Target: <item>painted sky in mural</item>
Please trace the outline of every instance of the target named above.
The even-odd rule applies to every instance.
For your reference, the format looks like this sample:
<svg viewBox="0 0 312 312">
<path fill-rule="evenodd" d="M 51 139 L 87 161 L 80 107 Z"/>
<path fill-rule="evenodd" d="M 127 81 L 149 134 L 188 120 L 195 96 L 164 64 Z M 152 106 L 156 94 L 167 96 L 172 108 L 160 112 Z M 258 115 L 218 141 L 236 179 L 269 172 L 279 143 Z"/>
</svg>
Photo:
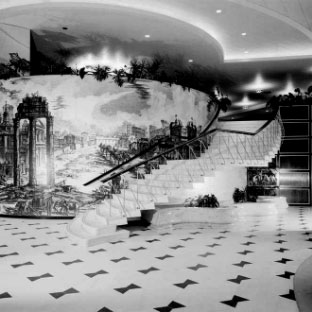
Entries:
<svg viewBox="0 0 312 312">
<path fill-rule="evenodd" d="M 153 125 L 161 128 L 161 119 L 171 123 L 176 113 L 184 125 L 193 117 L 197 125 L 205 125 L 207 117 L 207 95 L 193 90 L 185 91 L 177 85 L 170 86 L 156 82 L 144 81 L 139 82 L 150 92 L 148 98 L 142 99 L 136 89 L 126 84 L 122 89 L 110 80 L 99 82 L 89 75 L 82 80 L 78 77 L 72 76 L 37 76 L 37 77 L 13 79 L 1 82 L 0 102 L 1 106 L 6 102 L 17 107 L 23 97 L 27 94 L 38 93 L 46 98 L 49 103 L 49 108 L 55 120 L 55 131 L 66 131 L 73 134 L 79 134 L 84 131 L 92 132 L 105 135 L 113 135 L 125 120 L 139 127 Z"/>
</svg>

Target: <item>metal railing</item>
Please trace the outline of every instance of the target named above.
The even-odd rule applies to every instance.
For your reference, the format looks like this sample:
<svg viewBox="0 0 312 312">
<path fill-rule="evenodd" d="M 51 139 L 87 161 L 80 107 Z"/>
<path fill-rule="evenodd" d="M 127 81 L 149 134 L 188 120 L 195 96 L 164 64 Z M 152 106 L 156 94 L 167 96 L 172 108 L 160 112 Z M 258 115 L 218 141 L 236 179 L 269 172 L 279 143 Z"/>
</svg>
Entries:
<svg viewBox="0 0 312 312">
<path fill-rule="evenodd" d="M 210 171 L 216 169 L 218 165 L 218 159 L 221 160 L 221 164 L 226 164 L 228 159 L 232 163 L 238 160 L 240 164 L 244 164 L 244 162 L 262 160 L 271 152 L 275 152 L 277 141 L 281 142 L 283 129 L 279 114 L 277 114 L 275 119 L 267 122 L 254 133 L 230 130 L 226 130 L 215 128 L 202 133 L 197 137 L 185 142 L 180 143 L 175 146 L 146 159 L 142 159 L 138 163 L 131 165 L 129 161 L 114 168 L 100 177 L 104 183 L 120 175 L 129 181 L 136 181 L 136 187 L 123 188 L 122 194 L 116 194 L 117 200 L 113 201 L 120 205 L 122 213 L 127 216 L 131 215 L 127 208 L 127 201 L 133 199 L 137 210 L 144 209 L 147 202 L 156 201 L 161 196 L 168 195 L 166 196 L 174 195 L 177 189 L 181 189 L 187 184 L 192 184 L 196 179 L 206 175 Z M 139 183 L 139 174 L 137 169 L 136 178 L 129 178 L 126 174 L 131 170 L 140 168 L 142 172 L 143 165 L 152 163 L 149 173 L 140 173 L 145 176 L 144 183 Z M 161 179 L 161 175 L 167 174 L 170 169 L 170 178 L 166 181 Z M 172 163 L 169 159 L 168 155 L 175 153 Z M 170 165 L 166 172 L 162 166 L 166 164 Z M 95 179 L 86 183 L 90 185 Z M 124 169 L 125 164 L 130 165 Z M 110 210 L 112 205 L 110 197 Z M 238 159 L 234 158 L 237 154 Z"/>
</svg>

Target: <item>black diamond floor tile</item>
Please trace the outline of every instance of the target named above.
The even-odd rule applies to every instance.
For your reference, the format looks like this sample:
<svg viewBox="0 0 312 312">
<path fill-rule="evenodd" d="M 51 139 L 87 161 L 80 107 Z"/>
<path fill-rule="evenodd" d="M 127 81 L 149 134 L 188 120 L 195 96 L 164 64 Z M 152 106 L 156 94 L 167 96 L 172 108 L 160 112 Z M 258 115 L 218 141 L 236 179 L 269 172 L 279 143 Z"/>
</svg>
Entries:
<svg viewBox="0 0 312 312">
<path fill-rule="evenodd" d="M 249 235 L 244 237 L 248 238 L 252 238 L 257 236 L 255 235 Z"/>
<path fill-rule="evenodd" d="M 34 248 L 45 246 L 48 246 L 48 244 L 44 243 L 40 244 L 32 245 L 30 246 Z"/>
<path fill-rule="evenodd" d="M 78 293 L 80 292 L 78 291 L 77 290 L 73 288 L 70 288 L 64 291 L 52 293 L 49 294 L 56 299 L 58 299 L 65 295 L 69 294 L 73 294 Z"/>
<path fill-rule="evenodd" d="M 279 241 L 274 241 L 274 243 L 282 244 L 288 241 L 282 240 L 277 240 Z"/>
<path fill-rule="evenodd" d="M 281 237 L 286 235 L 287 234 L 279 233 L 275 235 L 278 237 Z"/>
<path fill-rule="evenodd" d="M 188 286 L 190 285 L 199 284 L 196 282 L 188 279 L 184 281 L 185 282 L 174 284 L 174 285 L 180 288 L 184 289 Z"/>
<path fill-rule="evenodd" d="M 225 239 L 227 237 L 223 236 L 217 236 L 219 237 L 214 237 L 214 239 L 220 240 L 221 239 Z"/>
<path fill-rule="evenodd" d="M 36 237 L 30 237 L 26 238 L 21 238 L 21 241 L 32 240 L 36 239 Z"/>
<path fill-rule="evenodd" d="M 78 259 L 75 260 L 67 262 L 62 262 L 63 264 L 68 266 L 69 265 L 70 265 L 83 262 L 82 260 Z"/>
<path fill-rule="evenodd" d="M 219 244 L 212 244 L 210 245 L 206 245 L 209 247 L 213 248 L 218 246 L 222 246 Z"/>
<path fill-rule="evenodd" d="M 284 248 L 280 248 L 276 250 L 273 251 L 278 252 L 285 253 L 283 252 L 290 250 L 285 248 Z"/>
<path fill-rule="evenodd" d="M 249 280 L 250 278 L 240 275 L 236 275 L 238 276 L 234 279 L 228 279 L 228 281 L 238 284 L 239 284 L 243 281 L 245 280 Z"/>
<path fill-rule="evenodd" d="M 295 296 L 294 290 L 290 289 L 288 294 L 281 295 L 279 296 L 290 300 L 296 301 Z"/>
<path fill-rule="evenodd" d="M 214 255 L 216 254 L 209 252 L 207 252 L 203 254 L 199 254 L 200 257 L 205 257 Z"/>
<path fill-rule="evenodd" d="M 157 239 L 154 239 L 150 240 L 146 240 L 146 242 L 151 243 L 155 242 L 159 242 L 161 240 Z"/>
<path fill-rule="evenodd" d="M 252 242 L 249 242 L 249 241 L 245 243 L 240 244 L 243 245 L 248 246 L 256 243 Z"/>
<path fill-rule="evenodd" d="M 280 260 L 274 261 L 280 263 L 285 264 L 290 261 L 294 261 L 293 260 L 285 258 L 283 258 Z"/>
<path fill-rule="evenodd" d="M 141 247 L 130 249 L 131 250 L 135 252 L 142 250 L 145 250 L 148 249 L 142 246 Z"/>
<path fill-rule="evenodd" d="M 176 245 L 178 246 L 169 247 L 170 249 L 174 249 L 175 250 L 180 248 L 184 248 L 184 246 L 180 245 Z"/>
<path fill-rule="evenodd" d="M 237 263 L 233 264 L 233 265 L 241 267 L 244 267 L 246 265 L 252 264 L 252 263 L 244 261 L 239 262 L 241 263 Z"/>
<path fill-rule="evenodd" d="M 67 236 L 63 236 L 61 237 L 57 237 L 57 239 L 62 240 L 67 239 L 69 237 Z"/>
<path fill-rule="evenodd" d="M 140 235 L 136 233 L 132 233 L 128 236 L 131 237 L 135 237 Z"/>
<path fill-rule="evenodd" d="M 14 268 L 17 268 L 28 265 L 35 265 L 31 262 L 29 261 L 24 263 L 18 264 L 14 264 L 10 265 Z"/>
<path fill-rule="evenodd" d="M 106 250 L 102 248 L 94 250 L 92 250 L 88 251 L 93 254 L 100 252 L 106 252 Z"/>
<path fill-rule="evenodd" d="M 167 306 L 166 306 L 154 308 L 156 311 L 163 312 L 169 312 L 173 310 L 174 309 L 181 308 L 185 307 L 185 306 L 177 302 L 173 301 Z"/>
<path fill-rule="evenodd" d="M 0 258 L 5 257 L 19 255 L 19 253 L 15 252 L 11 252 L 13 253 L 4 254 L 0 254 Z"/>
<path fill-rule="evenodd" d="M 187 268 L 192 270 L 195 271 L 196 271 L 202 268 L 206 268 L 208 266 L 201 264 L 197 264 L 197 265 L 189 267 Z"/>
<path fill-rule="evenodd" d="M 44 253 L 49 256 L 56 254 L 61 254 L 65 253 L 61 250 L 57 250 L 59 251 L 49 252 Z"/>
<path fill-rule="evenodd" d="M 228 305 L 235 308 L 236 307 L 238 303 L 246 301 L 250 301 L 249 300 L 242 297 L 241 297 L 234 295 L 232 299 L 230 300 L 225 301 L 221 301 L 221 303 Z"/>
<path fill-rule="evenodd" d="M 279 277 L 285 278 L 286 279 L 290 279 L 292 275 L 293 276 L 296 275 L 292 272 L 286 271 L 284 271 L 284 274 L 276 275 Z"/>
<path fill-rule="evenodd" d="M 154 267 L 150 267 L 150 268 L 143 270 L 138 270 L 138 272 L 140 272 L 144 274 L 147 274 L 153 271 L 159 271 L 159 269 Z"/>
<path fill-rule="evenodd" d="M 28 234 L 25 232 L 14 232 L 16 233 L 12 233 L 10 234 L 14 236 L 17 235 Z"/>
<path fill-rule="evenodd" d="M 241 252 L 237 252 L 237 253 L 242 255 L 246 255 L 250 253 L 252 253 L 254 252 L 249 250 L 245 250 Z"/>
<path fill-rule="evenodd" d="M 29 280 L 33 282 L 43 278 L 47 278 L 52 277 L 54 276 L 49 273 L 44 273 L 46 274 L 43 274 L 39 276 L 27 277 Z"/>
<path fill-rule="evenodd" d="M 127 291 L 135 289 L 140 289 L 141 287 L 137 285 L 133 284 L 131 284 L 125 287 L 120 288 L 116 288 L 114 289 L 122 294 L 125 294 Z"/>
<path fill-rule="evenodd" d="M 0 299 L 12 298 L 12 296 L 7 292 L 2 293 L 0 295 Z"/>
<path fill-rule="evenodd" d="M 108 307 L 104 307 L 99 310 L 96 312 L 114 312 L 114 311 L 107 308 Z"/>
<path fill-rule="evenodd" d="M 118 259 L 111 259 L 111 261 L 117 263 L 123 261 L 130 260 L 130 259 L 126 257 L 122 257 Z"/>
<path fill-rule="evenodd" d="M 92 273 L 85 273 L 85 275 L 91 278 L 92 278 L 98 275 L 104 274 L 108 274 L 108 272 L 104 270 L 99 270 L 99 271 Z"/>
<path fill-rule="evenodd" d="M 174 256 L 170 255 L 167 254 L 163 256 L 156 257 L 157 259 L 162 260 L 169 258 L 172 258 Z"/>
</svg>

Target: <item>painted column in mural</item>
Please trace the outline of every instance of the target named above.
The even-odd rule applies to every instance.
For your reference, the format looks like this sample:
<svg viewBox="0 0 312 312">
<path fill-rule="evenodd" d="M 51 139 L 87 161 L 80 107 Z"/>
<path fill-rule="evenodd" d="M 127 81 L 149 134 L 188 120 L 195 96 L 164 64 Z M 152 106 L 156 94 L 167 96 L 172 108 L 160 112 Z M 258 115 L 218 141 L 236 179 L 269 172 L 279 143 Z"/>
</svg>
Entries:
<svg viewBox="0 0 312 312">
<path fill-rule="evenodd" d="M 55 182 L 54 167 L 54 156 L 53 135 L 53 118 L 50 114 L 46 119 L 46 143 L 47 173 L 47 185 L 52 186 L 54 186 Z"/>
<path fill-rule="evenodd" d="M 13 118 L 14 136 L 13 142 L 14 146 L 14 151 L 13 153 L 14 157 L 13 162 L 14 160 L 13 168 L 13 172 L 14 186 L 20 186 L 20 170 L 19 165 L 20 161 L 19 156 L 19 128 L 20 120 L 17 118 L 15 118 L 14 120 Z"/>
<path fill-rule="evenodd" d="M 36 184 L 36 122 L 35 118 L 31 117 L 29 119 L 29 185 L 31 186 L 35 186 Z"/>
</svg>

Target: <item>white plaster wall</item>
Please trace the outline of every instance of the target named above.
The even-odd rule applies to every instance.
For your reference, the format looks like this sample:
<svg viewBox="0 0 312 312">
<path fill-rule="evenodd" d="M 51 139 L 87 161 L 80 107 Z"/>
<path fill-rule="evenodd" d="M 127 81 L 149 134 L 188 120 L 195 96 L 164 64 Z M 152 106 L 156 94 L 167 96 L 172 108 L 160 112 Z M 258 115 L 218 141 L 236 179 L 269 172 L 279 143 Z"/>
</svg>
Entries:
<svg viewBox="0 0 312 312">
<path fill-rule="evenodd" d="M 182 192 L 171 198 L 172 201 L 176 201 L 180 202 L 185 200 L 186 198 L 200 195 L 213 194 L 216 196 L 220 204 L 223 205 L 232 204 L 233 200 L 232 196 L 235 188 L 237 187 L 241 189 L 247 185 L 247 168 L 240 166 L 235 166 L 223 166 L 214 171 L 214 176 L 209 177 L 205 177 L 205 182 L 201 183 L 193 183 L 193 189 L 186 189 Z"/>
</svg>

